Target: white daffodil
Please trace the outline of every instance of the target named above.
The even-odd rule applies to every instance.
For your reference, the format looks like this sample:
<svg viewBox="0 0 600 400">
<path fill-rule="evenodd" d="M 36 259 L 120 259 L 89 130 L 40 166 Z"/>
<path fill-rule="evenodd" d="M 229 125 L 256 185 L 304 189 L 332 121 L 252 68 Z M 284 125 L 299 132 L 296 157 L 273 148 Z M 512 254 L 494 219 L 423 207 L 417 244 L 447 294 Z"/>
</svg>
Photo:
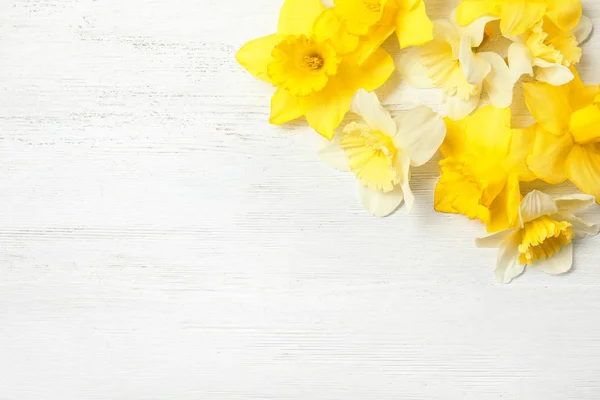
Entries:
<svg viewBox="0 0 600 400">
<path fill-rule="evenodd" d="M 513 279 L 522 274 L 526 265 L 536 268 L 553 275 L 566 273 L 571 269 L 573 261 L 573 239 L 579 239 L 588 235 L 592 236 L 599 234 L 600 226 L 589 223 L 574 215 L 576 211 L 586 208 L 595 203 L 594 197 L 589 195 L 574 195 L 562 197 L 555 200 L 547 194 L 537 191 L 531 191 L 523 200 L 520 206 L 521 225 L 517 228 L 497 233 L 487 237 L 476 240 L 477 247 L 486 248 L 500 248 L 495 273 L 498 280 L 504 283 L 508 283 Z"/>
<path fill-rule="evenodd" d="M 445 124 L 441 117 L 425 105 L 407 111 L 403 111 L 394 119 L 380 103 L 376 95 L 361 89 L 354 96 L 350 110 L 364 119 L 361 123 L 351 122 L 343 130 L 337 132 L 332 141 L 324 143 L 319 152 L 321 159 L 338 170 L 353 172 L 360 181 L 359 196 L 366 210 L 378 217 L 385 217 L 394 212 L 404 200 L 408 212 L 412 208 L 414 197 L 409 184 L 411 166 L 421 166 L 430 160 L 444 141 L 446 130 Z"/>
<path fill-rule="evenodd" d="M 570 69 L 571 66 L 579 62 L 582 55 L 582 51 L 579 45 L 588 38 L 594 26 L 589 18 L 582 16 L 579 25 L 572 31 L 562 31 L 550 21 L 543 19 L 527 32 L 517 37 L 511 38 L 514 42 L 509 48 L 508 56 L 510 68 L 516 81 L 523 75 L 528 75 L 538 80 L 556 86 L 564 85 L 574 79 L 574 75 Z"/>
<path fill-rule="evenodd" d="M 398 67 L 400 72 L 411 85 L 420 88 L 438 88 L 443 90 L 446 115 L 454 120 L 460 120 L 472 113 L 479 105 L 482 92 L 487 92 L 491 102 L 496 108 L 506 108 L 512 105 L 514 80 L 506 63 L 500 55 L 494 52 L 477 52 L 484 41 L 486 24 L 499 18 L 493 17 L 482 17 L 466 27 L 461 27 L 456 22 L 455 14 L 448 20 L 434 21 L 434 40 L 420 47 L 411 49 L 404 54 Z"/>
</svg>

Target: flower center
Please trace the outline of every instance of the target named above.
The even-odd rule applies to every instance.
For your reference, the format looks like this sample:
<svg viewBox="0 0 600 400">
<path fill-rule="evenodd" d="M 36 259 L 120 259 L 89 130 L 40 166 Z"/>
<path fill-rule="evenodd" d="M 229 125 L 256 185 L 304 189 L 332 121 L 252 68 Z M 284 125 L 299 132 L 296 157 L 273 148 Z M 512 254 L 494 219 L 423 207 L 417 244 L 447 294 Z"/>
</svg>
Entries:
<svg viewBox="0 0 600 400">
<path fill-rule="evenodd" d="M 324 64 L 324 60 L 323 59 L 320 55 L 316 54 L 309 54 L 311 55 L 307 55 L 302 58 L 302 66 L 310 70 L 318 70 L 322 68 Z"/>
<path fill-rule="evenodd" d="M 389 192 L 393 190 L 395 186 L 401 182 L 401 171 L 397 168 L 396 161 L 397 150 L 393 143 L 392 138 L 378 131 L 373 131 L 367 126 L 355 123 L 350 123 L 344 129 L 345 134 L 341 140 L 341 147 L 345 151 L 349 161 L 349 167 L 356 175 L 362 184 L 373 190 L 380 190 L 384 192 Z"/>
<path fill-rule="evenodd" d="M 561 248 L 569 244 L 574 239 L 574 234 L 571 223 L 565 221 L 561 222 L 554 220 L 548 216 L 544 216 L 536 219 L 525 224 L 522 230 L 522 239 L 518 249 L 520 254 L 519 261 L 523 265 L 530 265 L 538 260 L 551 257 L 560 251 Z"/>
</svg>

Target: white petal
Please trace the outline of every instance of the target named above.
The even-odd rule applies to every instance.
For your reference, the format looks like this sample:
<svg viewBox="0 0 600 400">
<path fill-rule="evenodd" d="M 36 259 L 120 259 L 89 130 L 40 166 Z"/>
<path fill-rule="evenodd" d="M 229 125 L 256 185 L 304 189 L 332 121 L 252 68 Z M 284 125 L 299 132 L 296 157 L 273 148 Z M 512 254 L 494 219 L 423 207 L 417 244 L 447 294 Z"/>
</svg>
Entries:
<svg viewBox="0 0 600 400">
<path fill-rule="evenodd" d="M 400 75 L 404 79 L 413 87 L 425 89 L 434 88 L 435 86 L 433 82 L 429 77 L 427 69 L 423 65 L 421 61 L 421 48 L 414 46 L 401 51 L 400 62 L 396 65 Z"/>
<path fill-rule="evenodd" d="M 534 62 L 537 68 L 535 70 L 535 76 L 537 80 L 548 83 L 554 86 L 561 86 L 566 84 L 570 82 L 574 79 L 574 75 L 568 67 L 558 64 L 549 63 L 540 59 L 536 59 Z"/>
<path fill-rule="evenodd" d="M 549 274 L 556 275 L 563 274 L 567 272 L 572 268 L 573 262 L 573 243 L 570 243 L 562 248 L 560 251 L 553 256 L 546 259 L 536 261 L 532 265 L 533 268 L 539 269 Z"/>
<path fill-rule="evenodd" d="M 537 190 L 534 190 L 527 194 L 522 201 L 520 207 L 520 213 L 521 223 L 524 224 L 540 217 L 554 214 L 558 212 L 558 208 L 551 196 Z"/>
<path fill-rule="evenodd" d="M 461 35 L 470 39 L 470 43 L 471 47 L 479 47 L 483 41 L 484 37 L 485 28 L 488 23 L 495 20 L 499 19 L 498 17 L 490 16 L 485 16 L 476 20 L 466 27 L 461 28 Z"/>
<path fill-rule="evenodd" d="M 493 68 L 484 81 L 484 88 L 488 93 L 492 104 L 498 108 L 506 108 L 511 106 L 513 97 L 514 80 L 510 69 L 501 56 L 495 53 L 488 52 L 480 53 L 480 54 Z"/>
<path fill-rule="evenodd" d="M 434 26 L 433 30 L 434 32 L 434 40 L 446 41 L 446 42 L 450 43 L 453 48 L 453 50 L 458 51 L 458 47 L 460 40 L 460 30 L 458 26 L 450 20 L 443 19 L 441 20 L 436 20 L 433 22 Z"/>
<path fill-rule="evenodd" d="M 480 95 L 473 96 L 467 100 L 463 100 L 458 97 L 454 96 L 448 96 L 444 95 L 444 109 L 446 114 L 450 119 L 455 120 L 460 120 L 468 116 L 476 109 L 479 104 L 480 100 Z"/>
<path fill-rule="evenodd" d="M 590 36 L 593 30 L 593 24 L 592 20 L 588 17 L 584 15 L 582 15 L 579 23 L 577 27 L 572 31 L 575 36 L 578 44 L 580 44 L 587 40 Z"/>
<path fill-rule="evenodd" d="M 509 66 L 513 76 L 515 82 L 519 80 L 522 75 L 526 75 L 533 76 L 533 59 L 530 51 L 527 46 L 521 43 L 513 43 L 508 50 L 508 54 Z"/>
<path fill-rule="evenodd" d="M 583 194 L 574 194 L 560 197 L 555 200 L 558 208 L 558 212 L 562 213 L 565 212 L 574 212 L 585 209 L 591 206 L 595 203 L 595 197 L 591 195 Z"/>
<path fill-rule="evenodd" d="M 503 242 L 513 234 L 516 231 L 515 230 L 507 230 L 495 233 L 481 238 L 477 238 L 475 241 L 477 247 L 482 248 L 500 248 Z"/>
<path fill-rule="evenodd" d="M 491 70 L 491 65 L 482 57 L 480 55 L 473 52 L 470 42 L 470 38 L 466 37 L 461 38 L 459 53 L 459 59 L 462 71 L 467 81 L 471 84 L 476 85 L 480 85 Z"/>
<path fill-rule="evenodd" d="M 555 219 L 568 221 L 572 226 L 573 231 L 577 239 L 582 239 L 588 236 L 597 236 L 600 232 L 600 225 L 594 224 L 586 221 L 572 214 L 566 213 L 562 213 L 556 215 Z"/>
<path fill-rule="evenodd" d="M 522 274 L 524 271 L 525 266 L 519 263 L 518 238 L 518 234 L 513 232 L 503 243 L 500 248 L 495 272 L 496 278 L 503 283 L 510 283 L 515 278 Z"/>
<path fill-rule="evenodd" d="M 398 148 L 403 150 L 410 159 L 413 166 L 421 166 L 430 160 L 435 154 L 445 139 L 446 130 L 446 126 L 442 118 L 427 106 L 420 106 L 410 110 L 401 112 L 394 120 L 397 127 L 397 133 L 394 137 L 394 145 Z"/>
<path fill-rule="evenodd" d="M 363 89 L 359 89 L 354 96 L 351 105 L 351 111 L 359 115 L 360 115 L 371 129 L 379 131 L 391 137 L 396 134 L 396 126 L 388 111 L 382 106 L 376 94 L 372 92 L 368 92 Z"/>
<path fill-rule="evenodd" d="M 319 156 L 323 162 L 338 170 L 347 172 L 350 171 L 349 165 L 349 161 L 346 152 L 342 148 L 340 144 L 340 140 L 343 135 L 336 133 L 331 141 L 323 140 L 321 145 L 318 151 Z"/>
<path fill-rule="evenodd" d="M 386 193 L 382 191 L 374 191 L 363 185 L 359 185 L 359 196 L 366 210 L 373 215 L 377 217 L 385 217 L 393 213 L 401 204 L 404 197 L 401 187 L 396 187 L 393 191 Z"/>
</svg>

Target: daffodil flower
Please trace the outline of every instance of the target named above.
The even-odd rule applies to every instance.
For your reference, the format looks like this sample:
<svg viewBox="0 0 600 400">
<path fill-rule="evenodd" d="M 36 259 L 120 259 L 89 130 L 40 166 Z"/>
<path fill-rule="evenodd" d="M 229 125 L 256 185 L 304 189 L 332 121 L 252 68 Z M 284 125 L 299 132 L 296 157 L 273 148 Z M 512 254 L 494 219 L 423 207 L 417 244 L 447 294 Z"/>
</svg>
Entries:
<svg viewBox="0 0 600 400">
<path fill-rule="evenodd" d="M 562 197 L 555 200 L 547 194 L 537 191 L 532 191 L 524 198 L 519 208 L 520 223 L 517 228 L 506 230 L 475 241 L 479 248 L 499 248 L 499 253 L 495 273 L 498 280 L 503 283 L 508 283 L 523 273 L 527 265 L 553 275 L 566 273 L 572 268 L 573 260 L 573 240 L 599 234 L 600 226 L 585 221 L 573 214 L 577 211 L 586 208 L 594 203 L 594 197 L 586 195 L 575 195 Z"/>
<path fill-rule="evenodd" d="M 330 20 L 335 19 L 344 27 L 342 31 L 360 38 L 361 42 L 365 43 L 366 54 L 383 43 L 392 33 L 396 32 L 401 48 L 424 44 L 432 39 L 432 23 L 427 15 L 424 0 L 334 0 L 334 6 L 324 14 L 321 18 Z"/>
<path fill-rule="evenodd" d="M 443 142 L 446 130 L 443 120 L 425 105 L 408 111 L 403 111 L 393 119 L 379 101 L 375 94 L 359 89 L 354 98 L 352 104 L 352 112 L 362 117 L 362 123 L 351 122 L 329 142 L 325 143 L 319 152 L 322 160 L 338 170 L 354 172 L 359 181 L 359 196 L 366 210 L 378 217 L 384 217 L 394 212 L 404 200 L 408 212 L 413 207 L 414 199 L 409 183 L 410 177 L 410 168 L 421 166 L 430 160 Z"/>
<path fill-rule="evenodd" d="M 438 88 L 443 91 L 446 116 L 454 120 L 460 120 L 472 113 L 478 107 L 483 90 L 488 93 L 492 104 L 498 108 L 507 108 L 512 104 L 514 79 L 508 66 L 499 54 L 492 52 L 479 52 L 478 50 L 484 39 L 484 31 L 487 23 L 497 18 L 494 17 L 482 18 L 465 27 L 459 27 L 453 15 L 452 19 L 434 21 L 434 39 L 429 43 L 406 52 L 399 67 L 401 73 L 411 85 L 420 88 Z"/>
<path fill-rule="evenodd" d="M 597 85 L 585 87 L 577 75 L 568 85 L 558 86 L 535 82 L 523 84 L 526 103 L 537 123 L 532 129 L 535 131 L 535 140 L 531 153 L 527 159 L 527 165 L 539 179 L 551 184 L 560 184 L 568 179 L 586 193 L 593 195 L 600 204 L 600 109 L 599 102 L 600 89 Z"/>
<path fill-rule="evenodd" d="M 486 224 L 488 232 L 495 232 L 516 226 L 518 219 L 518 208 L 521 200 L 520 181 L 530 181 L 536 179 L 527 168 L 525 162 L 533 140 L 531 130 L 511 129 L 511 109 L 498 109 L 489 105 L 480 109 L 474 114 L 460 121 L 445 119 L 447 127 L 446 139 L 440 149 L 445 158 L 440 163 L 442 174 L 435 189 L 434 206 L 437 211 L 465 215 L 471 219 L 477 219 Z"/>
<path fill-rule="evenodd" d="M 460 25 L 465 26 L 484 16 L 494 16 L 500 18 L 500 27 L 504 36 L 518 36 L 530 29 L 546 15 L 559 29 L 568 31 L 573 30 L 578 24 L 582 13 L 581 0 L 462 0 L 457 9 L 457 20 Z"/>
<path fill-rule="evenodd" d="M 238 62 L 249 72 L 258 78 L 273 84 L 277 89 L 272 99 L 270 123 L 280 125 L 305 115 L 308 122 L 318 133 L 327 138 L 333 137 L 335 130 L 349 110 L 353 95 L 360 88 L 374 90 L 383 84 L 394 70 L 394 64 L 390 55 L 382 49 L 375 49 L 368 58 L 359 62 L 360 53 L 346 53 L 350 45 L 343 46 L 319 34 L 327 29 L 313 30 L 314 23 L 325 10 L 320 0 L 286 0 L 281 10 L 278 28 L 278 33 L 251 41 L 243 46 L 236 55 Z"/>
<path fill-rule="evenodd" d="M 582 55 L 582 51 L 579 45 L 588 38 L 594 26 L 589 18 L 582 16 L 578 27 L 572 31 L 562 31 L 548 19 L 541 20 L 525 33 L 512 39 L 516 42 L 510 46 L 508 54 L 509 64 L 517 81 L 524 74 L 534 77 L 538 80 L 557 86 L 563 85 L 571 81 L 575 77 L 569 68 L 580 61 Z"/>
</svg>

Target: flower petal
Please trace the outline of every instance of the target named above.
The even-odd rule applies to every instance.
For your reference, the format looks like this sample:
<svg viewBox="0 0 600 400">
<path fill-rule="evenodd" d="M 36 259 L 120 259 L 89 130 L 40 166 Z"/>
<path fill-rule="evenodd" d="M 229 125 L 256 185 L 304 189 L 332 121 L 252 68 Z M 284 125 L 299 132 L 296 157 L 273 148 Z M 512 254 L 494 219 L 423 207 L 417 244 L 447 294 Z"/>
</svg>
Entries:
<svg viewBox="0 0 600 400">
<path fill-rule="evenodd" d="M 285 0 L 280 12 L 280 16 L 278 24 L 278 33 L 288 35 L 310 35 L 314 24 L 318 17 L 325 9 L 325 8 L 320 0 Z"/>
<path fill-rule="evenodd" d="M 560 135 L 568 129 L 571 114 L 572 110 L 569 101 L 570 95 L 568 86 L 555 86 L 545 83 L 530 82 L 523 84 L 525 99 L 528 107 L 536 121 L 546 130 L 556 135 Z"/>
<path fill-rule="evenodd" d="M 577 239 L 582 239 L 588 236 L 597 236 L 600 232 L 600 225 L 591 223 L 584 220 L 572 214 L 564 213 L 566 214 L 558 214 L 562 219 L 568 221 L 572 225 L 571 227 Z"/>
<path fill-rule="evenodd" d="M 270 83 L 270 79 L 267 73 L 267 66 L 272 60 L 272 52 L 275 47 L 282 39 L 281 35 L 275 34 L 253 40 L 247 43 L 237 52 L 235 57 L 239 64 L 243 66 L 248 72 L 257 78 Z"/>
<path fill-rule="evenodd" d="M 557 205 L 559 213 L 571 213 L 585 209 L 591 206 L 596 202 L 593 196 L 585 194 L 573 194 L 559 197 L 555 201 Z"/>
<path fill-rule="evenodd" d="M 474 22 L 474 21 L 482 16 L 494 16 L 499 17 L 501 9 L 498 6 L 498 2 L 483 0 L 463 0 L 458 6 L 456 10 L 456 18 L 459 25 L 466 26 Z"/>
<path fill-rule="evenodd" d="M 540 179 L 551 184 L 558 184 L 567 180 L 565 165 L 565 161 L 573 146 L 573 141 L 570 134 L 566 134 L 558 136 L 548 132 L 538 125 L 535 125 L 536 135 L 531 153 L 527 159 L 527 165 L 532 172 Z"/>
<path fill-rule="evenodd" d="M 569 129 L 573 136 L 575 143 L 580 144 L 586 144 L 600 141 L 600 109 L 597 105 L 593 104 L 576 111 L 572 114 L 570 122 Z"/>
<path fill-rule="evenodd" d="M 288 91 L 280 87 L 279 87 L 272 98 L 271 103 L 271 109 L 270 122 L 271 124 L 280 125 L 301 117 L 303 114 L 299 106 L 299 102 L 297 96 L 292 96 Z"/>
<path fill-rule="evenodd" d="M 534 190 L 526 195 L 520 206 L 521 227 L 526 223 L 543 216 L 550 215 L 557 213 L 558 209 L 557 205 L 551 196 L 537 190 Z"/>
<path fill-rule="evenodd" d="M 403 150 L 410 159 L 411 166 L 420 166 L 428 162 L 435 154 L 444 140 L 446 133 L 446 126 L 441 117 L 427 106 L 420 106 L 410 110 L 401 112 L 394 120 L 397 127 L 397 133 L 393 140 L 396 147 Z"/>
<path fill-rule="evenodd" d="M 548 83 L 554 86 L 561 86 L 566 84 L 570 82 L 574 79 L 574 75 L 568 67 L 559 64 L 549 63 L 545 61 L 537 59 L 535 62 L 536 67 L 535 72 L 535 76 L 538 81 Z"/>
<path fill-rule="evenodd" d="M 470 84 L 477 85 L 481 84 L 486 76 L 491 72 L 492 67 L 481 54 L 477 54 L 473 52 L 470 37 L 463 36 L 460 41 L 459 56 L 459 61 L 461 65 L 462 71 L 466 79 Z"/>
<path fill-rule="evenodd" d="M 426 89 L 435 87 L 435 85 L 429 77 L 427 69 L 423 65 L 421 61 L 421 47 L 412 47 L 401 52 L 400 61 L 397 66 L 399 74 L 403 78 L 412 86 L 416 88 L 422 88 Z"/>
<path fill-rule="evenodd" d="M 542 19 L 546 11 L 546 5 L 544 2 L 522 1 L 509 1 L 503 2 L 500 25 L 502 33 L 506 36 L 517 36 L 522 34 Z"/>
<path fill-rule="evenodd" d="M 346 172 L 350 172 L 349 161 L 346 152 L 342 148 L 340 144 L 340 140 L 343 134 L 337 134 L 329 141 L 324 139 L 318 151 L 319 156 L 323 162 L 340 171 Z"/>
<path fill-rule="evenodd" d="M 514 80 L 511 71 L 506 63 L 501 56 L 495 53 L 485 52 L 479 55 L 491 65 L 491 71 L 484 80 L 484 89 L 489 94 L 491 103 L 498 108 L 506 108 L 511 106 L 513 99 Z"/>
<path fill-rule="evenodd" d="M 405 206 L 407 214 L 411 212 L 413 207 L 415 198 L 410 185 L 410 159 L 405 156 L 401 156 L 397 162 L 398 163 L 397 168 L 402 171 L 402 178 L 401 187 L 404 197 Z"/>
<path fill-rule="evenodd" d="M 396 32 L 399 42 L 401 48 L 405 48 L 411 46 L 416 46 L 424 44 L 432 40 L 433 38 L 433 24 L 427 15 L 425 4 L 423 0 L 418 0 L 416 7 L 406 9 L 402 8 L 397 12 Z"/>
<path fill-rule="evenodd" d="M 581 0 L 552 0 L 548 2 L 551 6 L 547 15 L 559 28 L 566 31 L 570 31 L 576 28 L 576 27 L 579 22 L 582 15 L 582 9 Z"/>
<path fill-rule="evenodd" d="M 515 233 L 515 229 L 511 229 L 492 234 L 481 238 L 477 238 L 475 241 L 477 247 L 482 248 L 500 248 L 505 240 Z"/>
<path fill-rule="evenodd" d="M 590 36 L 593 30 L 593 24 L 592 20 L 588 17 L 584 15 L 582 15 L 579 23 L 572 33 L 575 35 L 578 44 L 581 44 L 587 40 Z"/>
<path fill-rule="evenodd" d="M 354 96 L 351 105 L 351 111 L 356 114 L 360 115 L 369 127 L 374 130 L 382 132 L 388 136 L 393 137 L 396 133 L 397 128 L 395 123 L 389 113 L 381 104 L 376 94 L 372 92 L 368 92 L 363 89 L 359 89 Z"/>
<path fill-rule="evenodd" d="M 519 208 L 521 201 L 521 197 L 519 179 L 518 175 L 510 175 L 507 179 L 505 185 L 493 201 L 489 207 L 490 215 L 490 219 L 486 224 L 486 228 L 489 233 L 502 231 L 508 229 L 515 228 L 519 223 Z"/>
<path fill-rule="evenodd" d="M 509 283 L 515 278 L 521 275 L 524 271 L 525 266 L 519 263 L 519 253 L 518 248 L 519 242 L 518 233 L 512 233 L 502 244 L 499 251 L 495 273 L 496 277 L 498 281 L 505 284 Z"/>
<path fill-rule="evenodd" d="M 543 271 L 548 274 L 555 275 L 563 274 L 571 270 L 573 263 L 573 243 L 569 243 L 569 244 L 565 246 L 557 253 L 551 257 L 545 259 L 541 259 L 533 263 L 532 267 Z"/>
<path fill-rule="evenodd" d="M 508 55 L 509 65 L 511 70 L 513 74 L 513 79 L 516 81 L 523 75 L 533 76 L 533 59 L 530 51 L 526 45 L 521 43 L 513 43 L 508 50 Z"/>
<path fill-rule="evenodd" d="M 456 96 L 450 96 L 444 95 L 444 109 L 445 113 L 450 119 L 454 121 L 458 121 L 463 119 L 470 115 L 478 106 L 480 102 L 480 95 L 472 96 L 467 100 L 463 100 Z"/>
<path fill-rule="evenodd" d="M 474 48 L 479 47 L 482 43 L 485 36 L 485 28 L 488 23 L 495 20 L 498 20 L 499 18 L 495 16 L 484 16 L 477 19 L 467 26 L 461 29 L 463 37 L 468 37 L 470 42 L 470 46 Z"/>
<path fill-rule="evenodd" d="M 402 190 L 398 185 L 393 191 L 386 193 L 382 191 L 372 190 L 363 185 L 359 185 L 359 196 L 366 210 L 373 215 L 377 217 L 385 217 L 393 213 L 401 204 L 404 198 Z"/>
<path fill-rule="evenodd" d="M 600 204 L 600 144 L 592 144 L 584 146 L 575 145 L 566 160 L 566 173 L 570 180 L 580 189 L 585 193 L 593 195 Z"/>
<path fill-rule="evenodd" d="M 330 8 L 319 15 L 313 27 L 313 32 L 319 41 L 331 40 L 330 41 L 336 49 L 337 53 L 342 55 L 350 53 L 358 47 L 359 41 L 359 37 L 348 33 L 343 23 L 338 18 L 334 10 Z"/>
<path fill-rule="evenodd" d="M 573 111 L 586 107 L 591 104 L 594 100 L 600 93 L 600 85 L 585 85 L 582 81 L 576 69 L 574 67 L 572 71 L 576 77 L 569 83 L 570 93 L 570 101 Z"/>
</svg>

